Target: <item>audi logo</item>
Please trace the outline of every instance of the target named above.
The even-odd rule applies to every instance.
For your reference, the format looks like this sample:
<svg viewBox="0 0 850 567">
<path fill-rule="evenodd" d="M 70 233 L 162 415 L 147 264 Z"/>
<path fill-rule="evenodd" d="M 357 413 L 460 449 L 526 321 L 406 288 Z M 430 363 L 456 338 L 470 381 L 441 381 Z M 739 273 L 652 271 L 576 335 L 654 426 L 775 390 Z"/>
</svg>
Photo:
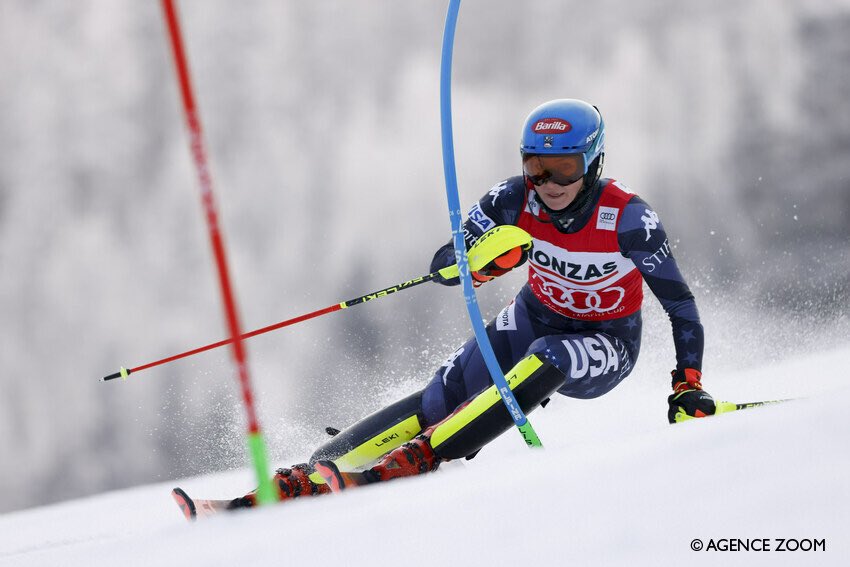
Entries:
<svg viewBox="0 0 850 567">
<path fill-rule="evenodd" d="M 611 221 L 615 220 L 616 216 L 614 213 L 610 212 L 602 212 L 599 214 L 599 218 L 603 220 Z"/>
<path fill-rule="evenodd" d="M 557 306 L 569 309 L 576 313 L 588 313 L 592 312 L 603 313 L 616 309 L 622 301 L 625 295 L 625 290 L 621 287 L 616 286 L 597 291 L 593 290 L 581 290 L 567 288 L 550 281 L 543 280 L 538 274 L 533 274 L 540 282 L 539 289 L 545 295 Z"/>
</svg>

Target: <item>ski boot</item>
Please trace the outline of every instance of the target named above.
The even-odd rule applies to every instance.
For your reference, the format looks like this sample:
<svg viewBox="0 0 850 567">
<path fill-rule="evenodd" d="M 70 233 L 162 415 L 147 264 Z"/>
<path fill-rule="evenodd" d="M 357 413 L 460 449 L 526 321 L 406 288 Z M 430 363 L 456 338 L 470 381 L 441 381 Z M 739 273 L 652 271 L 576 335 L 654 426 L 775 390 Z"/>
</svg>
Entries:
<svg viewBox="0 0 850 567">
<path fill-rule="evenodd" d="M 391 480 L 396 478 L 419 475 L 436 470 L 442 461 L 440 457 L 436 455 L 430 444 L 430 434 L 434 429 L 429 430 L 383 456 L 375 465 L 363 472 L 354 472 L 340 471 L 336 465 L 331 460 L 320 460 L 315 463 L 315 469 L 325 480 L 331 491 L 337 492 L 347 488 Z"/>
<path fill-rule="evenodd" d="M 375 482 L 391 480 L 395 478 L 418 475 L 434 471 L 439 467 L 441 460 L 435 453 L 430 444 L 430 431 L 425 434 L 420 435 L 387 454 L 375 465 L 368 470 L 376 477 Z"/>
<path fill-rule="evenodd" d="M 272 480 L 278 490 L 279 500 L 283 501 L 304 496 L 316 496 L 332 492 L 327 484 L 316 484 L 308 476 L 314 472 L 312 467 L 305 463 L 295 465 L 290 468 L 278 468 Z M 256 492 L 252 492 L 244 496 L 230 501 L 227 508 L 231 509 L 254 507 L 256 503 Z"/>
</svg>

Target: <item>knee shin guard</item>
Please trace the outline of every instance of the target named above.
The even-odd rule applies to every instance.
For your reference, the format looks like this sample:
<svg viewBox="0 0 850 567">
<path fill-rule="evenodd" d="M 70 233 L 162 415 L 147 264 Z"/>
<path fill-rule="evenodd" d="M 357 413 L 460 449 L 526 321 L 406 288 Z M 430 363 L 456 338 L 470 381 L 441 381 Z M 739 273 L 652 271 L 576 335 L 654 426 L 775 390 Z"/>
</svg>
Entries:
<svg viewBox="0 0 850 567">
<path fill-rule="evenodd" d="M 496 386 L 492 385 L 467 403 L 459 408 L 435 427 L 430 439 L 435 454 L 442 459 L 455 459 L 465 457 L 474 453 L 508 429 L 513 424 L 513 420 L 501 399 Z M 565 378 L 564 374 L 548 362 L 543 361 L 535 355 L 530 355 L 519 362 L 505 377 L 523 412 L 529 413 L 555 392 L 564 382 Z"/>
<path fill-rule="evenodd" d="M 390 451 L 413 439 L 422 429 L 420 416 L 422 392 L 417 392 L 366 417 L 341 432 L 316 450 L 310 459 L 311 464 L 319 460 L 332 460 L 342 470 L 353 470 L 372 463 Z"/>
</svg>

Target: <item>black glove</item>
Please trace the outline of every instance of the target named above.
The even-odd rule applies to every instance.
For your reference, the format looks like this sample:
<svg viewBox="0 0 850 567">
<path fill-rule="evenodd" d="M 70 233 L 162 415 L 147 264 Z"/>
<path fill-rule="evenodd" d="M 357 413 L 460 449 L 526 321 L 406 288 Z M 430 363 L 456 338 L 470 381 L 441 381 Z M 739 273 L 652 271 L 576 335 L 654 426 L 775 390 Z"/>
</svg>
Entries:
<svg viewBox="0 0 850 567">
<path fill-rule="evenodd" d="M 527 259 L 531 244 L 524 246 L 517 246 L 497 257 L 481 269 L 472 273 L 473 284 L 476 288 L 488 281 L 505 274 L 511 270 L 523 264 Z"/>
<path fill-rule="evenodd" d="M 714 400 L 711 395 L 704 391 L 700 382 L 701 372 L 695 369 L 689 368 L 671 371 L 673 392 L 668 398 L 668 419 L 671 424 L 695 418 L 699 418 L 715 414 L 716 409 Z"/>
</svg>

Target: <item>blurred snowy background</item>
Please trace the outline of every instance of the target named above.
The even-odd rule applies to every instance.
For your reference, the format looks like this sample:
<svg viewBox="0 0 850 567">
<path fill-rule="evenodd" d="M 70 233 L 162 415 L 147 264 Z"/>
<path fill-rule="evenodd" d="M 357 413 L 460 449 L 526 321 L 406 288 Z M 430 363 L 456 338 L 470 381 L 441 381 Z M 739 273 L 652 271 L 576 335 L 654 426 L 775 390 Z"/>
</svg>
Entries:
<svg viewBox="0 0 850 567">
<path fill-rule="evenodd" d="M 101 376 L 221 339 L 224 324 L 159 3 L 122 0 L 0 0 L 0 455 L 0 512 L 111 489 L 243 466 L 242 415 L 228 353 L 223 349 L 134 375 L 127 383 L 100 383 Z M 711 371 L 753 367 L 788 355 L 849 341 L 850 254 L 850 0 L 710 1 L 686 6 L 675 0 L 579 3 L 549 0 L 530 2 L 467 0 L 461 10 L 454 60 L 455 141 L 462 201 L 468 207 L 501 178 L 519 173 L 518 136 L 528 110 L 550 98 L 581 97 L 599 106 L 607 123 L 606 175 L 620 179 L 654 205 L 677 244 L 674 251 L 697 296 L 707 330 L 706 384 L 711 392 Z M 179 7 L 245 329 L 264 326 L 426 273 L 433 251 L 449 237 L 439 139 L 438 62 L 446 2 L 379 0 L 273 1 L 182 0 Z M 458 289 L 428 286 L 250 340 L 248 347 L 261 416 L 275 464 L 303 458 L 322 439 L 324 425 L 342 426 L 417 387 L 469 331 Z M 668 326 L 654 299 L 648 298 L 642 359 L 631 379 L 659 396 L 658 418 L 663 421 L 672 357 Z M 484 311 L 490 317 L 523 283 L 519 273 L 479 291 Z M 735 390 L 716 395 L 736 400 Z"/>
</svg>

